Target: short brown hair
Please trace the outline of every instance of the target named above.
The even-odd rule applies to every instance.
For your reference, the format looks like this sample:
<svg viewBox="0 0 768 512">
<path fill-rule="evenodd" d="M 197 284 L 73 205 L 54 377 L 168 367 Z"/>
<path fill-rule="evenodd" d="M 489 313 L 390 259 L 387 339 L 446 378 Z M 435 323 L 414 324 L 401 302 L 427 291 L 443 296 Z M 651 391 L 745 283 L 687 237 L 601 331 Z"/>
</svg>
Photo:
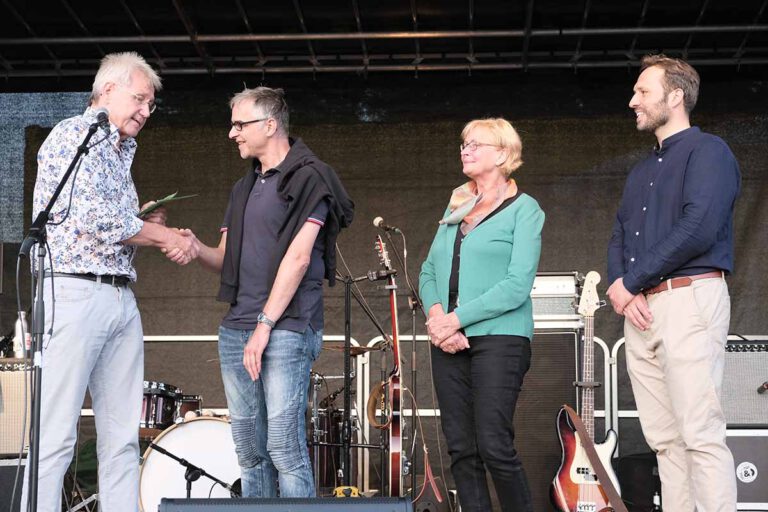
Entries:
<svg viewBox="0 0 768 512">
<path fill-rule="evenodd" d="M 690 114 L 697 103 L 700 81 L 699 73 L 689 64 L 681 59 L 671 58 L 663 54 L 657 54 L 655 55 L 647 55 L 642 58 L 640 73 L 650 67 L 657 66 L 664 70 L 663 87 L 666 94 L 668 94 L 676 89 L 682 89 L 684 96 L 684 106 L 687 113 Z"/>
</svg>

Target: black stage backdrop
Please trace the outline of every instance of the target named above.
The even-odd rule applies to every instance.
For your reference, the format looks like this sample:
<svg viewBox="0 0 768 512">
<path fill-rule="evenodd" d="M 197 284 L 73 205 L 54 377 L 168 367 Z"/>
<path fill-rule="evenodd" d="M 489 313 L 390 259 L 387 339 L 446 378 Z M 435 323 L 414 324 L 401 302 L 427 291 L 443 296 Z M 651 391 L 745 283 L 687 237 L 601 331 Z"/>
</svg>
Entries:
<svg viewBox="0 0 768 512">
<path fill-rule="evenodd" d="M 524 165 L 515 175 L 521 189 L 537 199 L 547 214 L 540 271 L 596 270 L 605 276 L 606 244 L 628 169 L 652 149 L 653 135 L 635 131 L 633 115 L 627 107 L 636 71 L 621 71 L 578 74 L 540 73 L 532 77 L 442 78 L 436 75 L 420 78 L 356 81 L 347 89 L 325 77 L 311 83 L 269 81 L 269 86 L 285 86 L 292 113 L 291 131 L 337 170 L 357 205 L 355 223 L 339 239 L 340 251 L 354 276 L 379 266 L 372 243 L 377 232 L 370 221 L 381 214 L 388 224 L 399 226 L 407 236 L 409 272 L 415 281 L 452 188 L 463 183 L 458 148 L 463 123 L 476 117 L 503 116 L 511 120 L 522 136 Z M 163 94 L 164 102 L 141 134 L 133 171 L 141 202 L 176 192 L 200 196 L 169 207 L 169 225 L 192 228 L 206 244 L 216 245 L 230 187 L 248 169 L 227 137 L 229 117 L 227 100 L 242 84 L 226 89 L 219 83 L 174 88 L 170 82 Z M 743 174 L 743 189 L 736 215 L 736 272 L 729 280 L 733 306 L 731 331 L 746 334 L 766 334 L 766 277 L 763 267 L 768 211 L 762 199 L 766 192 L 765 168 L 768 163 L 768 83 L 704 71 L 701 98 L 692 122 L 726 140 L 736 155 Z M 137 260 L 139 282 L 135 285 L 146 335 L 214 335 L 226 307 L 214 301 L 218 280 L 194 264 L 183 269 L 171 264 L 156 250 L 142 249 Z M 146 379 L 168 382 L 204 397 L 206 407 L 224 406 L 215 343 L 147 344 Z M 24 220 L 29 225 L 36 152 L 51 127 L 29 126 L 26 133 Z M 6 244 L 1 332 L 12 330 L 14 303 L 14 260 L 19 244 Z M 343 334 L 343 285 L 326 289 L 326 334 Z M 596 334 L 610 346 L 622 336 L 620 319 L 606 307 L 596 315 Z M 538 510 L 545 510 L 546 484 L 558 465 L 557 455 L 550 452 L 547 467 L 531 476 Z M 365 283 L 361 287 L 383 325 L 389 325 L 386 291 Z M 352 334 L 361 344 L 379 334 L 354 303 Z M 422 351 L 418 363 L 420 408 L 431 408 L 426 351 Z M 322 373 L 341 374 L 342 360 L 338 353 L 325 352 L 317 366 Z M 622 443 L 622 453 L 647 449 L 635 428 Z M 401 332 L 411 331 L 404 281 L 401 277 Z M 540 347 L 541 358 L 559 357 L 555 338 Z M 434 464 L 439 467 L 434 427 L 425 425 Z M 552 449 L 556 451 L 553 410 L 547 411 L 552 421 L 537 428 L 551 430 Z M 536 387 L 527 386 L 523 398 L 534 405 L 539 401 Z M 525 458 L 527 437 L 521 434 L 517 438 Z M 572 362 L 560 365 L 565 376 L 572 371 Z M 417 332 L 423 334 L 423 318 L 417 318 Z M 604 280 L 598 288 L 602 295 L 608 285 Z M 542 461 L 528 459 L 526 463 L 534 467 Z"/>
</svg>

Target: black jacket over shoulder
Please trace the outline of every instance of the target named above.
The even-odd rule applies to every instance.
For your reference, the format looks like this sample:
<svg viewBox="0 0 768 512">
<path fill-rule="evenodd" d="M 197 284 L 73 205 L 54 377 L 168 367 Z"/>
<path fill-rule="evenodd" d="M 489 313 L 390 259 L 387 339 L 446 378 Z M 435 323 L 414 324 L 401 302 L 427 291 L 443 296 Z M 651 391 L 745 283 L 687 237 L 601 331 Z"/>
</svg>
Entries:
<svg viewBox="0 0 768 512">
<path fill-rule="evenodd" d="M 270 265 L 270 288 L 274 282 L 279 266 L 291 243 L 310 215 L 322 200 L 328 200 L 329 210 L 324 227 L 325 245 L 325 277 L 331 287 L 335 284 L 336 259 L 335 243 L 340 230 L 352 224 L 354 205 L 334 170 L 322 161 L 299 139 L 290 139 L 291 149 L 280 167 L 282 171 L 277 193 L 288 203 L 286 219 L 280 230 L 274 260 Z M 230 195 L 232 221 L 228 229 L 218 300 L 232 304 L 237 300 L 244 217 L 247 200 L 256 179 L 256 172 L 251 170 L 235 184 Z M 298 306 L 298 301 L 292 300 L 284 314 L 290 314 Z M 254 167 L 259 166 L 256 160 Z"/>
</svg>

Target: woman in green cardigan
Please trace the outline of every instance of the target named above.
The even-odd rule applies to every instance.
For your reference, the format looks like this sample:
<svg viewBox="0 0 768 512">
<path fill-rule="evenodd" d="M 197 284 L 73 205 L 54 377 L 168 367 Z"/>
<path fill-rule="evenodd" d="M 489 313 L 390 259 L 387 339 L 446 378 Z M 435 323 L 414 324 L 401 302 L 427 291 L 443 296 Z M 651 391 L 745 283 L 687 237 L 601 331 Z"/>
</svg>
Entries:
<svg viewBox="0 0 768 512">
<path fill-rule="evenodd" d="M 519 190 L 511 175 L 521 164 L 522 141 L 508 120 L 497 118 L 470 121 L 462 130 L 461 158 L 464 173 L 470 181 L 454 190 L 420 274 L 420 294 L 428 313 L 427 328 L 432 340 L 433 376 L 441 411 L 442 428 L 448 444 L 452 471 L 463 511 L 490 511 L 491 505 L 485 474 L 486 469 L 491 473 L 503 511 L 533 511 L 528 482 L 514 446 L 513 414 L 524 376 L 530 365 L 533 321 L 530 295 L 539 261 L 544 214 L 535 200 Z"/>
</svg>

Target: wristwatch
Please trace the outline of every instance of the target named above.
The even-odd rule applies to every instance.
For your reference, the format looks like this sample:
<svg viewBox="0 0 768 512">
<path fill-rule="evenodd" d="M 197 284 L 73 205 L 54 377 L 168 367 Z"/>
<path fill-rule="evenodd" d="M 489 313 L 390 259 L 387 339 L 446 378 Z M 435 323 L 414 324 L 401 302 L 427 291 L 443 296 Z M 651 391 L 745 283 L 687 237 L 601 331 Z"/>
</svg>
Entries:
<svg viewBox="0 0 768 512">
<path fill-rule="evenodd" d="M 257 318 L 257 323 L 262 323 L 266 325 L 271 329 L 275 328 L 276 322 L 267 317 L 263 312 L 259 313 L 259 314 Z"/>
</svg>

